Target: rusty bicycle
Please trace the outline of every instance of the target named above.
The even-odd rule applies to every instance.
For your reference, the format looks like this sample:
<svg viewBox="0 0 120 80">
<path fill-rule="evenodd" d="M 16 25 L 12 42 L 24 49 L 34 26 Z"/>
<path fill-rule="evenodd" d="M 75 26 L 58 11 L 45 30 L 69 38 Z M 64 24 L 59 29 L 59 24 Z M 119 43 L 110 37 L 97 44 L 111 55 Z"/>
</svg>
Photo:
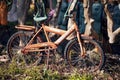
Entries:
<svg viewBox="0 0 120 80">
<path fill-rule="evenodd" d="M 7 47 L 8 54 L 11 60 L 15 55 L 24 56 L 24 61 L 25 59 L 26 64 L 31 65 L 31 64 L 38 65 L 41 61 L 45 61 L 43 60 L 46 59 L 46 64 L 48 65 L 50 61 L 49 61 L 51 56 L 55 56 L 54 50 L 56 50 L 61 43 L 65 40 L 73 33 L 74 33 L 74 37 L 70 40 L 69 41 L 65 47 L 64 52 L 64 56 L 63 58 L 70 66 L 71 67 L 77 68 L 79 70 L 81 69 L 95 71 L 102 68 L 104 61 L 104 55 L 103 51 L 101 47 L 91 36 L 87 36 L 83 34 L 80 34 L 78 27 L 76 23 L 72 14 L 67 14 L 64 16 L 73 20 L 73 25 L 67 30 L 63 30 L 56 28 L 51 27 L 46 25 L 45 22 L 47 19 L 47 17 L 40 17 L 35 20 L 35 21 L 40 22 L 39 27 L 34 26 L 20 25 L 16 26 L 17 29 L 21 30 L 23 30 L 12 35 L 8 42 Z M 52 42 L 48 35 L 49 33 L 50 32 L 54 33 L 60 36 L 55 40 L 53 41 Z M 46 58 L 43 59 L 43 56 L 46 56 Z M 73 3 L 71 1 L 71 3 L 69 6 Z M 67 11 L 66 13 L 68 13 Z"/>
</svg>

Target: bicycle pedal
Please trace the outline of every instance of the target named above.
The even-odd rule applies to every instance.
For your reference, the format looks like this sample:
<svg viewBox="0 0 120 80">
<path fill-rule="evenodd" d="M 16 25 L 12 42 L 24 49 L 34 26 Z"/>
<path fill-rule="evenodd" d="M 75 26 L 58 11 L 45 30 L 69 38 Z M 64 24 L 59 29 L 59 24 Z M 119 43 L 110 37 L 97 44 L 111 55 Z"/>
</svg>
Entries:
<svg viewBox="0 0 120 80">
<path fill-rule="evenodd" d="M 9 59 L 8 55 L 2 55 L 1 57 L 0 55 L 0 60 L 1 62 L 5 62 L 9 61 Z"/>
</svg>

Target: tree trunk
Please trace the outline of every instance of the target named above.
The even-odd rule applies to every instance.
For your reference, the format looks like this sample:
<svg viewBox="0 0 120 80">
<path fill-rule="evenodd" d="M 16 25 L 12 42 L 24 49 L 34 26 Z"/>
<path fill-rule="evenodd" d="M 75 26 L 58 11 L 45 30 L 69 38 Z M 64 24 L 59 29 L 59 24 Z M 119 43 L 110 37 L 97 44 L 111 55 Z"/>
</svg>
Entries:
<svg viewBox="0 0 120 80">
<path fill-rule="evenodd" d="M 20 24 L 24 24 L 26 19 L 26 16 L 30 6 L 31 0 L 17 0 L 17 9 L 18 23 Z"/>
<path fill-rule="evenodd" d="M 73 2 L 72 2 L 70 7 L 68 11 L 68 15 L 70 16 L 72 11 L 74 10 L 76 3 L 77 5 L 77 0 L 73 0 Z M 67 29 L 69 29 L 74 23 L 72 18 L 69 18 L 68 20 L 68 24 Z M 74 37 L 74 33 L 70 35 L 67 39 L 69 40 L 73 38 Z M 73 13 L 72 12 L 73 16 L 74 17 L 75 17 Z"/>
<path fill-rule="evenodd" d="M 57 0 L 56 8 L 52 11 L 54 11 L 53 18 L 50 20 L 49 25 L 50 27 L 54 27 L 58 28 L 57 21 L 58 15 L 59 13 L 62 0 Z"/>
<path fill-rule="evenodd" d="M 58 18 L 58 13 L 59 15 L 60 8 L 62 1 L 63 0 L 57 0 L 56 8 L 53 10 L 54 12 L 52 19 L 49 21 L 49 26 L 54 28 L 58 28 L 59 27 L 57 22 Z M 49 33 L 49 37 L 53 37 L 55 34 L 56 33 Z"/>
<path fill-rule="evenodd" d="M 109 43 L 114 43 L 115 42 L 115 38 L 120 32 L 120 27 L 114 31 L 113 30 L 113 22 L 112 17 L 110 13 L 107 8 L 107 4 L 105 4 L 104 10 L 106 14 L 107 20 L 107 30 L 109 39 Z M 105 3 L 106 1 L 106 0 L 103 2 Z"/>
<path fill-rule="evenodd" d="M 12 6 L 9 12 L 8 11 L 8 16 L 7 20 L 10 22 L 16 22 L 18 20 L 17 13 L 17 0 L 13 0 Z"/>
<path fill-rule="evenodd" d="M 94 20 L 92 18 L 91 20 L 89 13 L 90 15 L 89 10 L 89 8 L 90 4 L 89 6 L 90 2 L 89 0 L 85 0 L 83 1 L 84 11 L 84 15 L 86 27 L 85 28 L 85 33 L 84 34 L 89 36 L 90 35 L 92 34 L 91 29 L 92 31 L 92 25 L 91 25 Z"/>
</svg>

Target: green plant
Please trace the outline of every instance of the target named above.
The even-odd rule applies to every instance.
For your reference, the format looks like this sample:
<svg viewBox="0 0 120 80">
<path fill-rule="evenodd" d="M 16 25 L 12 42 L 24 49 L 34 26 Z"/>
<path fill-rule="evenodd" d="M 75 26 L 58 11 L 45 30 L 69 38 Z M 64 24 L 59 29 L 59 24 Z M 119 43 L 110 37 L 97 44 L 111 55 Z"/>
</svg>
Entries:
<svg viewBox="0 0 120 80">
<path fill-rule="evenodd" d="M 1 68 L 0 66 L 0 79 L 4 79 L 5 76 L 7 71 L 5 71 L 7 70 L 3 68 L 6 68 L 2 66 Z"/>
<path fill-rule="evenodd" d="M 60 73 L 59 75 L 58 71 L 54 71 L 54 72 L 50 70 L 44 70 L 43 75 L 43 79 L 46 80 L 60 80 L 61 78 Z"/>
<path fill-rule="evenodd" d="M 8 69 L 8 75 L 9 73 L 11 77 L 14 78 L 15 78 L 16 75 L 20 75 L 23 74 L 25 69 L 19 66 L 18 65 L 16 62 L 11 62 L 13 63 L 9 64 Z"/>
<path fill-rule="evenodd" d="M 32 66 L 34 67 L 27 68 L 25 71 L 24 75 L 26 75 L 25 79 L 23 80 L 40 80 L 42 75 L 41 75 L 39 66 Z"/>
<path fill-rule="evenodd" d="M 89 74 L 83 74 L 81 75 L 77 73 L 75 74 L 70 75 L 72 76 L 68 76 L 68 80 L 93 80 L 93 76 Z"/>
</svg>

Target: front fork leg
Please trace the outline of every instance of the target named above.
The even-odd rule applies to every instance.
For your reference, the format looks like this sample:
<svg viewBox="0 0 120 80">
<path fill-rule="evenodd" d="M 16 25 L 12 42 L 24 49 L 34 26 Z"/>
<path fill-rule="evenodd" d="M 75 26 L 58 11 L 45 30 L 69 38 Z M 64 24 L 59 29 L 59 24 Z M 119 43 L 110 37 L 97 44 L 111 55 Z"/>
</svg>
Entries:
<svg viewBox="0 0 120 80">
<path fill-rule="evenodd" d="M 81 37 L 80 39 L 80 34 L 81 33 L 77 32 L 77 37 L 80 48 L 81 52 L 81 55 L 79 55 L 84 57 L 85 55 L 85 50 L 82 44 Z"/>
</svg>

